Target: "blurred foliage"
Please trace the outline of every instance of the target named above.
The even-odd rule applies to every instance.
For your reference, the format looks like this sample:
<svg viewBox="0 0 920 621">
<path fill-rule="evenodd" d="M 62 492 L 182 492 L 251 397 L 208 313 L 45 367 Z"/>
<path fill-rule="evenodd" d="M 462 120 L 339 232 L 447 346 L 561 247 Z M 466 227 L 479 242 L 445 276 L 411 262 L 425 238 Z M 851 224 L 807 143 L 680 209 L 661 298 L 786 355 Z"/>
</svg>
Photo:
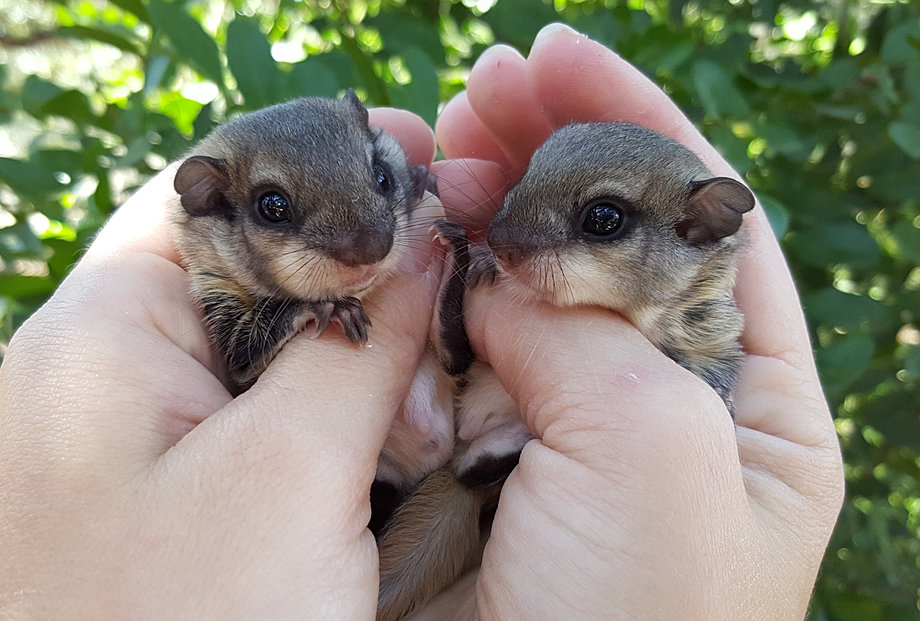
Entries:
<svg viewBox="0 0 920 621">
<path fill-rule="evenodd" d="M 303 94 L 336 95 L 353 86 L 368 103 L 409 108 L 433 124 L 439 104 L 461 90 L 472 63 L 488 44 L 505 41 L 525 53 L 541 25 L 562 20 L 614 49 L 659 83 L 755 188 L 784 247 L 803 298 L 821 373 L 845 453 L 848 499 L 826 557 L 813 600 L 812 620 L 917 619 L 920 578 L 920 227 L 920 5 L 896 0 L 742 1 L 485 0 L 224 0 L 220 2 L 152 0 L 0 0 L 0 344 L 54 290 L 103 221 L 127 194 L 220 121 L 236 113 Z"/>
</svg>

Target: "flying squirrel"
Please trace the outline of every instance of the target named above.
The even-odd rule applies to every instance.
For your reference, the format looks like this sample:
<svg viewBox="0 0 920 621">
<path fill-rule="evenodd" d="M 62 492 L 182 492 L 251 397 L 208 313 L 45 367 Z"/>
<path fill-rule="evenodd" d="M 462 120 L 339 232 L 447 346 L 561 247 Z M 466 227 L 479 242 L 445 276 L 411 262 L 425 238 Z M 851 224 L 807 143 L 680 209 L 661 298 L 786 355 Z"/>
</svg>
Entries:
<svg viewBox="0 0 920 621">
<path fill-rule="evenodd" d="M 751 210 L 756 201 L 748 188 L 732 178 L 714 177 L 698 157 L 678 142 L 641 126 L 620 122 L 570 124 L 555 131 L 534 154 L 522 179 L 509 191 L 487 234 L 487 247 L 470 245 L 462 226 L 442 220 L 438 232 L 454 249 L 457 270 L 465 270 L 469 289 L 483 282 L 509 288 L 523 300 L 538 300 L 562 307 L 589 305 L 609 308 L 626 318 L 664 354 L 702 379 L 719 395 L 733 418 L 733 392 L 742 360 L 741 335 L 744 320 L 733 299 L 737 255 L 743 245 L 742 214 Z M 473 359 L 461 317 L 442 324 L 443 342 L 459 344 L 452 357 L 466 363 L 454 369 L 464 377 L 456 413 L 457 440 L 451 462 L 427 476 L 395 512 L 379 538 L 381 576 L 377 621 L 391 621 L 407 615 L 454 581 L 474 563 L 490 511 L 496 507 L 501 487 L 531 435 L 515 404 L 486 363 Z"/>
<path fill-rule="evenodd" d="M 179 195 L 172 212 L 173 238 L 189 276 L 191 296 L 201 308 L 212 345 L 226 366 L 228 388 L 237 395 L 250 387 L 288 340 L 312 323 L 315 336 L 337 323 L 355 344 L 367 342 L 370 322 L 360 298 L 383 284 L 395 270 L 409 243 L 409 227 L 425 215 L 417 213 L 426 191 L 436 191 L 435 179 L 424 166 L 410 166 L 397 139 L 369 126 L 368 111 L 350 89 L 342 100 L 308 96 L 248 113 L 218 126 L 189 152 L 175 174 L 174 187 Z M 397 415 L 378 464 L 378 480 L 388 488 L 402 493 L 449 458 L 453 445 L 454 385 L 430 347 L 421 362 L 402 409 Z"/>
</svg>

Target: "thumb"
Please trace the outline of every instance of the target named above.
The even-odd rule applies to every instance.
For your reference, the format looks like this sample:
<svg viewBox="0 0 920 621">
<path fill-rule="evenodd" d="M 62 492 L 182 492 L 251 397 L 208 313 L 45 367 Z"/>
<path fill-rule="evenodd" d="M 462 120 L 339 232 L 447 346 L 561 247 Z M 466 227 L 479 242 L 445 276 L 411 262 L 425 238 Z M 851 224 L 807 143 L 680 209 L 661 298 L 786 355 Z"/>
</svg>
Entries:
<svg viewBox="0 0 920 621">
<path fill-rule="evenodd" d="M 504 387 L 520 407 L 522 416 L 542 445 L 585 463 L 614 467 L 625 473 L 633 473 L 637 463 L 645 463 L 650 450 L 672 455 L 711 451 L 716 443 L 718 456 L 728 456 L 736 451 L 731 421 L 718 397 L 704 382 L 659 352 L 637 329 L 614 312 L 596 308 L 557 308 L 544 304 L 522 303 L 513 293 L 501 287 L 478 288 L 468 296 L 467 323 L 474 350 L 491 364 Z M 715 455 L 711 454 L 697 463 L 708 463 Z"/>
</svg>

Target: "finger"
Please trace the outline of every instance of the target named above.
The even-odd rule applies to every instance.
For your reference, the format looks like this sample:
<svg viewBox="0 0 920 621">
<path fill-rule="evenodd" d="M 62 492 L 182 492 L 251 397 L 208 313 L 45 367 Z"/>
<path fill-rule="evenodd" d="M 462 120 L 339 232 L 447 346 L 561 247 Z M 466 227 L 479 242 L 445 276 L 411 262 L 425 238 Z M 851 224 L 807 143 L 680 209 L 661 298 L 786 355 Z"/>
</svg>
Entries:
<svg viewBox="0 0 920 621">
<path fill-rule="evenodd" d="M 454 159 L 471 158 L 496 162 L 506 170 L 511 170 L 514 166 L 507 157 L 498 142 L 472 109 L 466 92 L 461 92 L 447 103 L 438 118 L 435 128 L 438 144 L 445 157 Z"/>
<path fill-rule="evenodd" d="M 559 308 L 540 303 L 524 303 L 503 287 L 479 287 L 468 294 L 465 309 L 470 340 L 477 354 L 492 365 L 503 386 L 520 406 L 523 419 L 543 443 L 568 456 L 575 456 L 576 449 L 590 454 L 598 448 L 597 442 L 615 441 L 635 444 L 599 452 L 628 472 L 640 453 L 651 450 L 647 442 L 699 442 L 702 434 L 726 442 L 720 450 L 735 452 L 731 421 L 718 397 L 705 383 L 663 355 L 631 325 L 614 313 L 596 308 Z M 675 405 L 674 395 L 680 395 L 679 405 Z"/>
<path fill-rule="evenodd" d="M 489 601 L 503 588 L 506 577 L 527 575 L 526 561 L 535 555 L 519 544 L 539 532 L 557 533 L 536 556 L 590 561 L 599 544 L 605 558 L 587 580 L 606 583 L 635 563 L 636 541 L 636 523 L 654 528 L 657 555 L 677 524 L 691 532 L 711 534 L 715 524 L 740 524 L 749 510 L 738 465 L 733 425 L 719 398 L 706 384 L 659 353 L 633 326 L 613 313 L 595 308 L 553 308 L 544 304 L 522 303 L 501 287 L 475 289 L 467 297 L 467 323 L 474 350 L 491 364 L 504 387 L 508 390 L 537 439 L 525 445 L 519 463 L 504 486 L 492 535 L 484 554 L 478 594 Z M 668 498 L 669 517 L 661 519 L 661 498 Z"/>
<path fill-rule="evenodd" d="M 548 137 L 552 129 L 533 98 L 527 83 L 525 59 L 511 46 L 497 45 L 487 49 L 475 63 L 468 81 L 468 95 L 470 106 L 486 127 L 495 137 L 512 166 L 509 171 L 518 171 L 522 174 L 530 160 L 530 156 Z"/>
<path fill-rule="evenodd" d="M 475 238 L 484 236 L 489 224 L 500 207 L 506 190 L 510 187 L 511 183 L 499 165 L 491 161 L 463 159 L 436 161 L 431 170 L 437 175 L 439 191 L 447 216 L 465 226 Z"/>
<path fill-rule="evenodd" d="M 369 122 L 372 127 L 379 127 L 385 132 L 395 137 L 400 143 L 411 165 L 429 165 L 435 157 L 435 144 L 434 133 L 421 117 L 408 111 L 394 108 L 383 107 L 369 109 Z"/>
<path fill-rule="evenodd" d="M 9 395 L 20 389 L 30 396 L 22 401 L 18 426 L 39 436 L 38 445 L 46 447 L 52 454 L 111 470 L 111 463 L 139 466 L 158 456 L 202 420 L 228 402 L 231 398 L 215 375 L 216 364 L 198 312 L 186 294 L 187 278 L 183 268 L 153 253 L 118 251 L 122 255 L 110 261 L 82 260 L 43 307 L 21 327 L 10 344 L 7 380 L 14 382 Z M 72 442 L 75 431 L 83 438 L 80 442 Z"/>
</svg>

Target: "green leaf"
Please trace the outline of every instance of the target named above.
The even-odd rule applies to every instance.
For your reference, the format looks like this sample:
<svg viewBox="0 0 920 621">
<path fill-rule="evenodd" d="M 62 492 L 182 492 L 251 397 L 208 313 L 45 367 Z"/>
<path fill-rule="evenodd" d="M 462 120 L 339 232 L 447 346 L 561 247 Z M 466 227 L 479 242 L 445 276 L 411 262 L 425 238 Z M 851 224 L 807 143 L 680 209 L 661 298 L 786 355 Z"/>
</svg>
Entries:
<svg viewBox="0 0 920 621">
<path fill-rule="evenodd" d="M 669 27 L 662 25 L 650 29 L 643 38 L 643 45 L 630 61 L 654 73 L 662 74 L 675 71 L 693 56 L 695 49 L 695 43 L 689 33 L 682 36 L 673 32 Z"/>
<path fill-rule="evenodd" d="M 53 252 L 52 256 L 48 259 L 47 263 L 50 273 L 54 280 L 60 281 L 70 270 L 77 262 L 84 250 L 82 242 L 60 239 L 46 239 L 43 244 Z"/>
<path fill-rule="evenodd" d="M 293 68 L 287 81 L 287 89 L 285 93 L 288 97 L 304 96 L 308 95 L 317 96 L 336 97 L 340 88 L 339 82 L 336 72 L 325 63 L 324 56 L 310 57 L 296 64 Z"/>
<path fill-rule="evenodd" d="M 0 229 L 0 257 L 7 261 L 22 257 L 40 257 L 43 249 L 41 241 L 35 235 L 28 223 L 24 221 L 19 221 L 10 226 Z"/>
<path fill-rule="evenodd" d="M 161 84 L 170 64 L 170 59 L 166 56 L 162 54 L 154 54 L 148 59 L 145 73 L 144 94 L 148 97 L 154 93 Z"/>
<path fill-rule="evenodd" d="M 900 121 L 894 121 L 888 125 L 888 133 L 892 140 L 908 155 L 914 159 L 920 159 L 920 127 Z"/>
<path fill-rule="evenodd" d="M 499 40 L 513 45 L 522 50 L 528 50 L 533 41 L 535 36 L 543 26 L 558 19 L 553 6 L 541 0 L 500 0 L 484 16 L 485 20 L 490 24 Z"/>
<path fill-rule="evenodd" d="M 854 222 L 842 222 L 840 223 L 830 223 L 823 226 L 795 231 L 784 239 L 784 245 L 793 256 L 807 265 L 825 269 L 837 264 L 841 264 L 859 268 L 871 268 L 877 265 L 879 256 L 879 248 L 877 243 L 864 227 Z"/>
<path fill-rule="evenodd" d="M 699 59 L 693 63 L 692 75 L 696 93 L 705 112 L 708 117 L 717 119 L 726 117 L 745 118 L 750 115 L 750 110 L 744 98 L 734 85 L 731 76 L 727 73 L 715 62 L 705 59 Z"/>
<path fill-rule="evenodd" d="M 112 4 L 126 11 L 135 15 L 141 22 L 150 23 L 150 17 L 146 8 L 141 0 L 108 0 Z"/>
<path fill-rule="evenodd" d="M 904 63 L 915 62 L 920 58 L 920 54 L 911 39 L 915 41 L 920 37 L 920 21 L 914 18 L 897 25 L 889 31 L 883 43 L 881 56 L 882 60 L 891 63 Z"/>
<path fill-rule="evenodd" d="M 132 33 L 126 30 L 110 28 L 75 25 L 58 27 L 58 34 L 64 37 L 76 39 L 90 39 L 110 45 L 125 52 L 141 57 L 145 54 L 136 41 L 131 38 Z"/>
<path fill-rule="evenodd" d="M 41 112 L 45 115 L 60 116 L 71 120 L 79 124 L 92 124 L 96 116 L 90 104 L 89 100 L 85 94 L 76 90 L 67 90 L 60 93 L 42 105 Z"/>
<path fill-rule="evenodd" d="M 912 376 L 916 380 L 920 380 L 920 346 L 916 345 L 908 345 L 903 358 L 904 364 L 904 370 Z M 920 426 L 920 422 L 914 417 L 914 421 L 919 428 Z M 920 442 L 920 434 L 916 434 L 915 436 Z"/>
<path fill-rule="evenodd" d="M 567 22 L 576 30 L 612 49 L 616 50 L 620 38 L 629 33 L 630 29 L 614 17 L 614 11 L 597 10 L 592 13 L 577 16 L 574 20 Z"/>
<path fill-rule="evenodd" d="M 418 48 L 424 51 L 434 62 L 443 64 L 445 60 L 444 48 L 436 24 L 410 14 L 395 12 L 382 12 L 369 23 L 378 27 L 381 34 L 385 50 L 401 55 L 413 48 Z"/>
<path fill-rule="evenodd" d="M 195 119 L 193 125 L 193 138 L 197 141 L 209 134 L 216 124 L 213 115 L 213 107 L 211 102 L 202 107 Z"/>
<path fill-rule="evenodd" d="M 22 196 L 35 197 L 42 197 L 61 189 L 61 185 L 57 180 L 53 170 L 46 169 L 29 161 L 0 157 L 0 182 L 6 183 L 14 192 Z"/>
<path fill-rule="evenodd" d="M 920 229 L 915 227 L 910 223 L 902 220 L 895 223 L 892 227 L 890 231 L 896 242 L 902 258 L 913 263 L 920 265 Z"/>
<path fill-rule="evenodd" d="M 810 322 L 847 330 L 854 330 L 865 322 L 875 322 L 884 317 L 885 309 L 880 303 L 866 296 L 845 293 L 831 287 L 827 287 L 803 296 L 802 301 Z"/>
<path fill-rule="evenodd" d="M 832 395 L 840 394 L 854 381 L 862 375 L 868 368 L 875 350 L 875 343 L 869 336 L 862 334 L 855 334 L 839 338 L 827 346 L 819 349 L 816 353 L 817 363 L 825 390 Z"/>
<path fill-rule="evenodd" d="M 748 172 L 753 164 L 748 155 L 748 141 L 735 135 L 728 125 L 723 123 L 716 125 L 709 130 L 708 137 L 722 156 L 726 158 L 734 169 L 743 175 Z"/>
<path fill-rule="evenodd" d="M 42 107 L 49 101 L 63 92 L 65 90 L 51 82 L 46 81 L 34 75 L 31 75 L 27 77 L 22 89 L 22 104 L 24 109 L 34 116 L 39 117 L 43 115 L 41 111 Z"/>
<path fill-rule="evenodd" d="M 262 108 L 278 101 L 279 70 L 271 54 L 271 47 L 256 21 L 237 16 L 228 26 L 226 49 L 228 67 L 236 80 L 238 88 L 244 99 L 248 108 L 253 109 Z"/>
<path fill-rule="evenodd" d="M 424 52 L 417 48 L 409 48 L 401 55 L 411 75 L 411 83 L 402 86 L 387 84 L 387 91 L 394 106 L 410 110 L 422 117 L 429 125 L 433 126 L 436 120 L 438 101 L 438 79 L 435 66 Z"/>
<path fill-rule="evenodd" d="M 0 291 L 4 291 L 4 295 L 15 299 L 38 296 L 46 296 L 51 294 L 54 290 L 56 283 L 47 277 L 27 276 L 16 274 L 0 274 Z"/>
<path fill-rule="evenodd" d="M 758 135 L 765 140 L 769 147 L 779 153 L 797 159 L 807 156 L 810 151 L 801 136 L 801 131 L 789 124 L 781 120 L 770 120 L 758 124 L 756 130 Z"/>
<path fill-rule="evenodd" d="M 219 49 L 216 43 L 200 24 L 177 3 L 163 0 L 149 0 L 148 9 L 154 27 L 166 35 L 180 58 L 190 63 L 205 77 L 219 84 L 223 82 Z"/>
<path fill-rule="evenodd" d="M 775 236 L 779 239 L 785 235 L 789 226 L 789 216 L 787 208 L 777 199 L 771 196 L 758 193 L 758 198 L 764 210 Z"/>
</svg>

